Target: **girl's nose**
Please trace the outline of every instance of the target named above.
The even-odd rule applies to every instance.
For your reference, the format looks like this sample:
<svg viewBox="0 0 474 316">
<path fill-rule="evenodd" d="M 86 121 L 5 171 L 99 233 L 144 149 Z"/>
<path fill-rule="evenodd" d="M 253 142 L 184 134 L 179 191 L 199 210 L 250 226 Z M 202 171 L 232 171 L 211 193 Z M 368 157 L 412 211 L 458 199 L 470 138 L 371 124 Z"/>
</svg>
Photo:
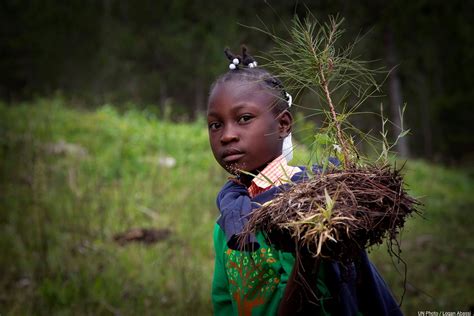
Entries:
<svg viewBox="0 0 474 316">
<path fill-rule="evenodd" d="M 239 137 L 236 131 L 231 126 L 229 127 L 225 127 L 220 139 L 221 143 L 225 144 L 228 143 L 239 140 Z"/>
</svg>

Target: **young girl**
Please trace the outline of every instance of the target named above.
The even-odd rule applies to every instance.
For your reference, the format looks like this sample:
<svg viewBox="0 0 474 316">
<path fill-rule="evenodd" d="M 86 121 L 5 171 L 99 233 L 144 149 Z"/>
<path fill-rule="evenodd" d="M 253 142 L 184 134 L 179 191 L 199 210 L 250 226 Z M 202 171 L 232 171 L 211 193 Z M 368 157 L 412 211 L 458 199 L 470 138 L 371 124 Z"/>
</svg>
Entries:
<svg viewBox="0 0 474 316">
<path fill-rule="evenodd" d="M 304 169 L 287 165 L 287 154 L 281 155 L 284 142 L 291 133 L 292 117 L 289 111 L 291 97 L 284 89 L 280 81 L 265 70 L 257 67 L 255 60 L 247 54 L 244 46 L 241 56 L 235 56 L 226 49 L 226 55 L 230 61 L 229 71 L 218 78 L 211 88 L 207 114 L 210 144 L 216 160 L 223 168 L 236 177 L 229 180 L 218 194 L 217 203 L 221 214 L 214 229 L 215 267 L 212 289 L 212 299 L 215 315 L 293 315 L 298 314 L 329 315 L 401 315 L 400 310 L 382 279 L 369 261 L 364 251 L 354 264 L 342 266 L 336 262 L 325 260 L 317 270 L 312 267 L 313 260 L 309 257 L 303 260 L 299 269 L 294 268 L 296 259 L 292 253 L 276 249 L 267 243 L 261 232 L 244 240 L 237 239 L 252 209 L 270 200 L 282 189 L 281 185 L 288 181 L 301 181 L 305 179 Z M 303 279 L 307 286 L 300 284 Z"/>
</svg>

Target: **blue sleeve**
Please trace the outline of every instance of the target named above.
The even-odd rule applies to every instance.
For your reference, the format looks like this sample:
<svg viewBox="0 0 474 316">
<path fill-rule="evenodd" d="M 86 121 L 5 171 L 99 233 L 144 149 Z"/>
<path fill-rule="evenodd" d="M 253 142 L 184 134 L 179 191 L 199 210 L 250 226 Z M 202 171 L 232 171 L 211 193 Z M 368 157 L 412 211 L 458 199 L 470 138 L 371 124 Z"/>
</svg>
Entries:
<svg viewBox="0 0 474 316">
<path fill-rule="evenodd" d="M 327 284 L 336 300 L 332 304 L 331 311 L 341 315 L 357 315 L 360 313 L 364 315 L 398 316 L 402 314 L 398 305 L 384 281 L 374 266 L 369 260 L 365 251 L 361 251 L 361 255 L 355 262 L 348 265 L 341 265 L 334 261 L 328 263 L 326 276 Z"/>
<path fill-rule="evenodd" d="M 227 246 L 232 249 L 237 250 L 241 250 L 239 236 L 244 229 L 245 225 L 252 210 L 252 204 L 247 189 L 244 185 L 238 184 L 232 181 L 228 181 L 220 191 L 217 197 L 217 205 L 221 214 L 217 221 L 217 223 L 223 231 L 227 242 Z M 242 240 L 244 249 L 258 249 L 259 245 L 254 234 L 250 234 L 246 240 Z"/>
<path fill-rule="evenodd" d="M 381 276 L 375 267 L 370 261 L 367 255 L 364 251 L 361 257 L 361 264 L 358 272 L 362 281 L 361 286 L 358 292 L 359 294 L 359 303 L 361 311 L 365 315 L 387 315 L 394 316 L 403 315 L 398 304 L 395 300 L 390 290 Z"/>
</svg>

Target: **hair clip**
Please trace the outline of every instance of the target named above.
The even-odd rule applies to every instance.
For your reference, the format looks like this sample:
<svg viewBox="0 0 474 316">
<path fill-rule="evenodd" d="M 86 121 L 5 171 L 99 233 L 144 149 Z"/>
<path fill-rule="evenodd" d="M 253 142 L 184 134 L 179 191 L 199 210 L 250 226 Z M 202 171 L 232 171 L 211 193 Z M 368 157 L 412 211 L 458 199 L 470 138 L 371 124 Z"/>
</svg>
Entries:
<svg viewBox="0 0 474 316">
<path fill-rule="evenodd" d="M 290 107 L 292 106 L 292 96 L 287 92 L 285 92 L 285 94 L 289 108 Z"/>
</svg>

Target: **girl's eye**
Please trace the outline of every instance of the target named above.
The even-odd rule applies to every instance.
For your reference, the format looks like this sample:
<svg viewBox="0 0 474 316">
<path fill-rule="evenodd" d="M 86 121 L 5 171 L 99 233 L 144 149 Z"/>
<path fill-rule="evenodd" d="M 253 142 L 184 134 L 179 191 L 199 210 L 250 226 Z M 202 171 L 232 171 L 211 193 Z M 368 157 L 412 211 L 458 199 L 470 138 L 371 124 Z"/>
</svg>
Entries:
<svg viewBox="0 0 474 316">
<path fill-rule="evenodd" d="M 209 129 L 212 130 L 218 130 L 216 129 L 220 128 L 221 124 L 217 122 L 212 122 L 214 123 L 210 123 L 208 126 Z"/>
<path fill-rule="evenodd" d="M 239 118 L 238 122 L 241 123 L 245 123 L 249 121 L 253 118 L 253 116 L 246 114 L 247 115 L 243 115 Z"/>
</svg>

